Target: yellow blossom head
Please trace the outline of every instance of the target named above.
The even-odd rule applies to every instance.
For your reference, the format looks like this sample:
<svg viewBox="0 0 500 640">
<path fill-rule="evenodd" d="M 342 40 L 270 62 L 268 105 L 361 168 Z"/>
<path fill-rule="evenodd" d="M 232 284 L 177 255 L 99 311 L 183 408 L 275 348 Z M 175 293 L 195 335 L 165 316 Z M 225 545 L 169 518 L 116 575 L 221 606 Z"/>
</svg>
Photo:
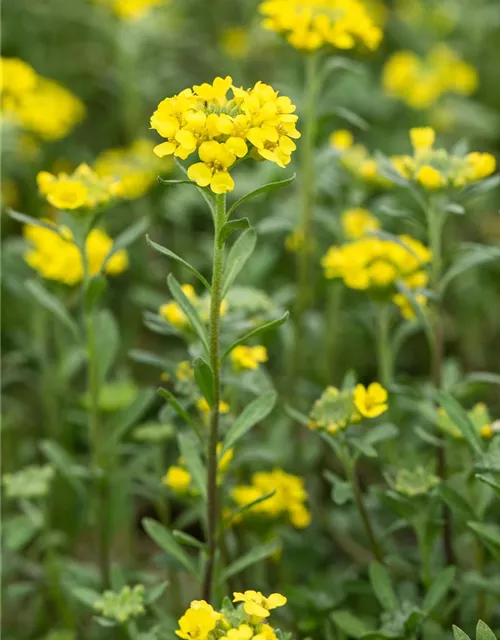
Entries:
<svg viewBox="0 0 500 640">
<path fill-rule="evenodd" d="M 376 382 L 370 384 L 367 388 L 360 384 L 357 385 L 354 391 L 354 403 L 361 416 L 369 418 L 377 417 L 386 411 L 388 407 L 387 401 L 388 393 L 380 383 Z"/>
<path fill-rule="evenodd" d="M 214 610 L 212 606 L 203 601 L 192 601 L 189 608 L 179 620 L 179 629 L 174 633 L 184 640 L 207 640 L 209 633 L 214 630 L 218 622 L 224 616 Z"/>
<path fill-rule="evenodd" d="M 269 616 L 271 610 L 285 605 L 287 601 L 286 597 L 278 593 L 274 593 L 267 597 L 263 596 L 261 592 L 250 590 L 248 590 L 243 593 L 239 592 L 233 593 L 233 602 L 243 602 L 243 608 L 245 612 L 253 618 L 264 619 Z"/>
<path fill-rule="evenodd" d="M 392 299 L 394 303 L 398 306 L 400 312 L 403 317 L 408 320 L 413 320 L 416 316 L 415 311 L 408 297 L 403 294 L 399 293 L 394 295 Z M 416 293 L 414 297 L 414 301 L 420 308 L 424 309 L 427 305 L 427 299 L 425 295 L 421 293 Z"/>
<path fill-rule="evenodd" d="M 295 107 L 287 97 L 281 96 L 268 85 L 258 82 L 250 89 L 246 90 L 233 86 L 231 76 L 215 78 L 212 84 L 206 83 L 197 85 L 161 102 L 151 118 L 151 127 L 167 140 L 154 148 L 155 154 L 160 157 L 174 156 L 183 160 L 194 158 L 194 162 L 188 167 L 188 177 L 202 187 L 209 187 L 215 194 L 221 194 L 234 190 L 234 181 L 230 170 L 236 162 L 252 155 L 262 160 L 268 160 L 284 168 L 291 160 L 291 155 L 296 147 L 294 139 L 301 137 L 295 126 L 298 118 L 294 113 Z"/>
<path fill-rule="evenodd" d="M 233 349 L 230 356 L 235 370 L 250 369 L 254 370 L 258 368 L 259 364 L 267 361 L 268 357 L 266 348 L 262 346 L 249 347 L 243 345 L 239 345 Z"/>
<path fill-rule="evenodd" d="M 171 466 L 168 470 L 166 474 L 162 479 L 162 483 L 167 487 L 171 489 L 175 492 L 182 493 L 187 492 L 191 484 L 191 475 L 185 468 L 178 466 Z"/>
<path fill-rule="evenodd" d="M 329 142 L 332 147 L 337 150 L 345 150 L 349 148 L 353 145 L 354 139 L 353 134 L 349 130 L 341 129 L 332 132 L 329 138 Z"/>
<path fill-rule="evenodd" d="M 420 127 L 418 128 L 414 128 L 410 130 L 410 136 L 412 145 L 415 151 L 425 151 L 433 147 L 435 140 L 435 131 L 430 127 Z"/>
<path fill-rule="evenodd" d="M 346 237 L 352 239 L 356 239 L 361 237 L 372 231 L 376 231 L 380 228 L 380 224 L 377 218 L 366 209 L 360 208 L 355 208 L 344 211 L 342 215 L 342 225 L 343 231 Z"/>
<path fill-rule="evenodd" d="M 326 46 L 342 50 L 351 50 L 359 43 L 363 43 L 369 49 L 374 50 L 378 47 L 382 38 L 382 32 L 372 19 L 363 3 L 358 0 L 295 0 L 291 2 L 287 0 L 263 0 L 259 6 L 260 11 L 264 17 L 263 26 L 268 29 L 283 34 L 291 45 L 300 50 L 306 51 L 314 51 Z"/>
</svg>

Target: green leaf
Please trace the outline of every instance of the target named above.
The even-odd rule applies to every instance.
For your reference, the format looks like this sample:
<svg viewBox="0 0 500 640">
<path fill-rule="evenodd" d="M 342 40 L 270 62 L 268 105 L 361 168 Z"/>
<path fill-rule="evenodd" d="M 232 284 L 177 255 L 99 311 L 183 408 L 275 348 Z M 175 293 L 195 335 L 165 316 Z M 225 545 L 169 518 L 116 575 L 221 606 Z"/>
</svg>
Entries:
<svg viewBox="0 0 500 640">
<path fill-rule="evenodd" d="M 224 272 L 222 294 L 222 298 L 224 298 L 232 285 L 237 276 L 252 253 L 255 247 L 257 239 L 256 233 L 253 228 L 249 228 L 240 235 L 229 252 Z"/>
<path fill-rule="evenodd" d="M 251 566 L 265 559 L 278 551 L 281 547 L 281 541 L 277 538 L 263 544 L 255 546 L 247 553 L 241 556 L 234 562 L 224 569 L 222 571 L 219 578 L 219 584 L 222 585 L 230 578 Z"/>
<path fill-rule="evenodd" d="M 430 587 L 423 601 L 423 608 L 426 613 L 429 614 L 440 604 L 453 584 L 456 574 L 456 566 L 448 566 L 439 573 Z"/>
<path fill-rule="evenodd" d="M 473 508 L 465 498 L 456 491 L 448 484 L 441 482 L 437 489 L 439 494 L 443 500 L 450 508 L 453 512 L 461 514 L 466 520 L 473 520 L 477 517 L 473 509 Z"/>
<path fill-rule="evenodd" d="M 219 233 L 218 240 L 218 244 L 220 248 L 223 245 L 227 239 L 234 231 L 242 229 L 247 229 L 251 227 L 250 222 L 248 218 L 244 218 L 242 219 L 238 219 L 231 221 L 226 222 L 222 227 Z"/>
<path fill-rule="evenodd" d="M 139 391 L 133 403 L 125 407 L 115 414 L 109 422 L 105 430 L 105 441 L 110 451 L 114 451 L 115 448 L 125 435 L 128 430 L 137 423 L 153 401 L 155 396 L 154 390 L 147 388 Z"/>
<path fill-rule="evenodd" d="M 189 534 L 179 530 L 173 530 L 172 533 L 176 540 L 185 545 L 189 546 L 194 547 L 201 550 L 206 550 L 206 545 L 201 542 L 197 539 Z"/>
<path fill-rule="evenodd" d="M 338 610 L 331 613 L 331 618 L 334 623 L 340 630 L 356 639 L 360 638 L 365 634 L 370 632 L 370 629 L 366 622 L 346 610 Z"/>
<path fill-rule="evenodd" d="M 107 309 L 103 309 L 95 315 L 95 335 L 96 349 L 98 356 L 98 365 L 100 385 L 104 384 L 113 365 L 117 357 L 120 345 L 120 333 L 118 325 L 111 312 Z"/>
<path fill-rule="evenodd" d="M 223 360 L 231 353 L 234 348 L 243 343 L 254 337 L 272 329 L 279 327 L 287 321 L 289 317 L 289 313 L 287 310 L 280 318 L 273 320 L 258 327 L 252 330 L 231 344 L 229 348 L 225 352 L 221 360 Z"/>
<path fill-rule="evenodd" d="M 175 299 L 187 317 L 193 329 L 198 336 L 207 354 L 209 353 L 208 338 L 205 327 L 197 310 L 189 299 L 182 290 L 181 286 L 171 272 L 167 278 L 167 283 L 174 299 Z"/>
<path fill-rule="evenodd" d="M 3 545 L 5 549 L 13 551 L 19 551 L 33 539 L 40 529 L 41 525 L 25 515 L 17 515 L 7 519 L 4 515 L 1 529 Z"/>
<path fill-rule="evenodd" d="M 385 611 L 393 611 L 398 609 L 400 605 L 397 597 L 394 591 L 388 571 L 383 565 L 375 562 L 370 564 L 369 571 L 370 582 L 375 596 Z"/>
<path fill-rule="evenodd" d="M 364 131 L 367 131 L 370 127 L 369 123 L 363 118 L 351 110 L 344 107 L 336 107 L 330 112 L 342 118 L 352 125 L 359 128 Z"/>
<path fill-rule="evenodd" d="M 258 397 L 248 404 L 232 425 L 227 432 L 224 438 L 221 455 L 230 448 L 250 430 L 254 426 L 268 415 L 271 411 L 276 403 L 277 395 L 275 391 L 270 391 Z"/>
<path fill-rule="evenodd" d="M 299 424 L 307 427 L 309 423 L 309 417 L 293 407 L 285 403 L 284 408 L 287 415 L 293 420 Z"/>
<path fill-rule="evenodd" d="M 452 626 L 453 630 L 454 640 L 471 640 L 471 638 L 461 629 L 455 625 Z"/>
<path fill-rule="evenodd" d="M 474 244 L 462 255 L 458 258 L 443 276 L 439 284 L 439 291 L 442 294 L 450 283 L 457 277 L 472 268 L 492 261 L 500 259 L 500 248 L 491 246 Z"/>
<path fill-rule="evenodd" d="M 466 441 L 474 453 L 478 454 L 482 454 L 482 441 L 472 421 L 469 417 L 467 413 L 460 404 L 456 401 L 454 397 L 443 391 L 437 390 L 435 395 L 441 407 L 445 409 L 453 423 L 459 428 Z"/>
<path fill-rule="evenodd" d="M 270 183 L 262 186 L 248 193 L 233 204 L 230 208 L 227 215 L 227 219 L 229 219 L 239 206 L 251 199 L 261 194 L 285 187 L 292 183 L 297 175 L 293 174 L 292 176 L 283 180 Z"/>
<path fill-rule="evenodd" d="M 492 479 L 482 475 L 476 473 L 475 477 L 480 481 L 484 483 L 493 488 L 496 494 L 500 497 L 500 484 Z"/>
<path fill-rule="evenodd" d="M 148 605 L 150 605 L 157 601 L 163 594 L 169 585 L 169 581 L 168 580 L 147 589 L 144 596 L 144 602 Z"/>
<path fill-rule="evenodd" d="M 200 454 L 200 447 L 198 441 L 193 438 L 193 434 L 185 431 L 178 432 L 178 440 L 180 452 L 185 460 L 187 468 L 193 479 L 194 484 L 205 500 L 207 496 L 207 491 L 206 470 L 202 462 Z"/>
<path fill-rule="evenodd" d="M 97 275 L 91 279 L 86 289 L 85 294 L 85 311 L 88 312 L 92 311 L 99 301 L 107 286 L 107 281 L 105 277 L 101 275 Z"/>
<path fill-rule="evenodd" d="M 488 625 L 483 621 L 479 620 L 476 627 L 476 640 L 497 640 L 496 636 Z"/>
<path fill-rule="evenodd" d="M 467 522 L 467 526 L 484 542 L 488 545 L 488 546 L 499 558 L 500 546 L 500 527 L 495 524 L 480 522 Z"/>
<path fill-rule="evenodd" d="M 140 237 L 144 235 L 150 225 L 150 221 L 148 217 L 144 217 L 123 231 L 114 239 L 113 244 L 106 256 L 101 267 L 101 273 L 103 273 L 110 259 L 118 252 L 128 247 Z"/>
<path fill-rule="evenodd" d="M 193 362 L 194 375 L 196 383 L 200 391 L 207 401 L 209 406 L 213 408 L 214 400 L 214 382 L 212 370 L 210 366 L 203 358 L 199 357 Z"/>
<path fill-rule="evenodd" d="M 210 285 L 206 279 L 190 264 L 182 258 L 173 252 L 169 249 L 155 242 L 150 239 L 149 235 L 146 235 L 146 240 L 151 247 L 158 252 L 170 258 L 180 264 L 184 267 L 196 277 L 204 286 L 209 292 L 211 289 Z"/>
<path fill-rule="evenodd" d="M 157 389 L 157 393 L 167 401 L 168 403 L 184 421 L 188 425 L 193 428 L 201 441 L 203 439 L 198 427 L 197 423 L 193 419 L 182 406 L 172 393 L 165 388 L 161 387 Z"/>
<path fill-rule="evenodd" d="M 77 600 L 93 609 L 94 603 L 101 599 L 101 594 L 98 592 L 92 589 L 84 587 L 75 586 L 70 588 L 72 594 Z"/>
<path fill-rule="evenodd" d="M 43 228 L 54 232 L 61 236 L 61 234 L 58 226 L 52 223 L 39 219 L 31 217 L 23 213 L 14 210 L 8 207 L 6 210 L 9 216 L 15 220 L 21 223 L 35 226 Z"/>
<path fill-rule="evenodd" d="M 26 283 L 26 288 L 40 304 L 57 318 L 62 324 L 68 328 L 76 339 L 80 341 L 80 331 L 78 326 L 72 318 L 62 303 L 43 286 L 42 284 L 35 280 L 28 280 Z"/>
<path fill-rule="evenodd" d="M 177 542 L 170 531 L 164 526 L 157 521 L 150 518 L 143 518 L 142 523 L 147 534 L 168 554 L 173 557 L 189 572 L 196 577 L 198 572 L 196 567 L 189 556 Z"/>
</svg>

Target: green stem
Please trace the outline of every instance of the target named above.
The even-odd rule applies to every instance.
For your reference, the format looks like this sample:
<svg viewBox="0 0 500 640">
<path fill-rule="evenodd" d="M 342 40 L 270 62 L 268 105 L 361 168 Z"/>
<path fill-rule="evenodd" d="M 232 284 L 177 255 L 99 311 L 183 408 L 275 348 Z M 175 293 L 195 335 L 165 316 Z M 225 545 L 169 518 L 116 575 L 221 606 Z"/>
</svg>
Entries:
<svg viewBox="0 0 500 640">
<path fill-rule="evenodd" d="M 214 385 L 214 400 L 210 418 L 207 451 L 207 509 L 206 513 L 208 554 L 202 586 L 202 598 L 208 602 L 211 601 L 217 550 L 217 531 L 219 520 L 219 512 L 217 478 L 217 451 L 219 424 L 219 405 L 221 397 L 220 360 L 220 308 L 222 300 L 222 288 L 224 257 L 224 244 L 219 244 L 219 234 L 226 217 L 226 202 L 225 195 L 218 195 L 216 201 L 216 209 L 214 219 L 214 240 L 209 331 L 209 353 Z"/>
<path fill-rule="evenodd" d="M 483 589 L 479 589 L 477 595 L 477 616 L 478 620 L 483 620 L 487 619 L 486 606 L 486 594 Z M 479 541 L 477 542 L 476 557 L 476 565 L 478 573 L 482 577 L 484 573 L 485 559 L 485 549 L 482 543 Z"/>
<path fill-rule="evenodd" d="M 378 365 L 380 382 L 386 389 L 391 386 L 393 379 L 393 358 L 390 334 L 390 322 L 391 308 L 389 304 L 384 304 L 379 307 L 377 314 L 378 326 L 377 339 Z"/>
<path fill-rule="evenodd" d="M 431 288 L 435 296 L 430 312 L 433 337 L 431 348 L 431 377 L 435 389 L 440 389 L 442 385 L 442 372 L 444 353 L 444 342 L 441 301 L 439 290 L 439 285 L 442 273 L 442 253 L 443 229 L 446 217 L 439 207 L 430 202 L 426 212 L 429 241 L 430 248 L 432 252 L 431 275 Z M 453 534 L 450 508 L 444 506 L 443 542 L 444 552 L 447 564 L 455 564 L 455 559 L 453 548 Z M 442 481 L 447 478 L 447 469 L 445 447 L 437 447 L 437 472 Z"/>
<path fill-rule="evenodd" d="M 301 142 L 301 211 L 300 228 L 304 241 L 302 246 L 298 251 L 298 271 L 297 294 L 295 306 L 295 333 L 291 377 L 293 383 L 295 383 L 301 359 L 301 346 L 303 342 L 303 317 L 312 296 L 311 260 L 314 243 L 314 199 L 315 195 L 314 164 L 314 149 L 316 130 L 316 103 L 319 86 L 318 79 L 318 59 L 316 55 L 310 53 L 306 58 L 305 101 L 303 120 L 304 124 L 303 136 Z"/>
<path fill-rule="evenodd" d="M 427 590 L 431 583 L 431 574 L 430 551 L 429 547 L 426 541 L 426 526 L 424 520 L 423 524 L 417 524 L 415 527 L 415 532 L 417 539 L 421 562 L 422 563 L 421 572 L 421 578 L 423 586 Z"/>
<path fill-rule="evenodd" d="M 327 384 L 333 384 L 336 382 L 335 378 L 338 373 L 337 363 L 340 329 L 341 311 L 343 292 L 343 288 L 341 283 L 335 282 L 330 285 L 328 294 L 327 307 L 327 311 L 325 327 L 325 339 L 324 339 L 326 355 L 325 362 L 325 376 Z"/>
<path fill-rule="evenodd" d="M 384 557 L 375 535 L 368 512 L 364 503 L 363 497 L 359 483 L 356 466 L 356 460 L 350 459 L 345 463 L 346 474 L 352 486 L 356 505 L 365 529 L 366 534 L 373 554 L 377 561 L 384 564 Z"/>
</svg>

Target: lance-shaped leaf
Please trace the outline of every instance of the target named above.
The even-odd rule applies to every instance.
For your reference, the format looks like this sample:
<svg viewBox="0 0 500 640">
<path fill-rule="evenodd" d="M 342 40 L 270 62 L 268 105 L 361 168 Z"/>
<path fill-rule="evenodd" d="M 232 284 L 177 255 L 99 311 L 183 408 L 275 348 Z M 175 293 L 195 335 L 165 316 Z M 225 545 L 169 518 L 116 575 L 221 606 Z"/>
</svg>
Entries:
<svg viewBox="0 0 500 640">
<path fill-rule="evenodd" d="M 206 483 L 206 472 L 200 456 L 199 444 L 194 438 L 192 433 L 184 431 L 181 431 L 178 435 L 178 440 L 180 452 L 186 463 L 187 468 L 191 475 L 194 483 L 201 495 L 205 498 L 207 494 Z"/>
<path fill-rule="evenodd" d="M 293 182 L 295 178 L 295 173 L 292 176 L 281 181 L 272 182 L 262 186 L 248 193 L 235 202 L 230 208 L 228 212 L 227 216 L 228 220 L 230 217 L 236 210 L 240 205 L 261 194 L 285 187 Z"/>
<path fill-rule="evenodd" d="M 224 298 L 232 285 L 235 279 L 252 253 L 255 247 L 257 238 L 254 228 L 249 228 L 242 233 L 236 241 L 229 252 L 224 272 L 222 294 L 222 298 Z"/>
<path fill-rule="evenodd" d="M 140 237 L 144 235 L 150 224 L 149 218 L 145 217 L 140 220 L 123 231 L 116 237 L 101 266 L 101 273 L 104 272 L 109 260 L 118 252 L 128 247 Z"/>
<path fill-rule="evenodd" d="M 496 247 L 473 244 L 459 257 L 443 276 L 439 284 L 439 291 L 442 294 L 450 283 L 457 277 L 470 269 L 480 265 L 500 259 L 500 248 Z"/>
<path fill-rule="evenodd" d="M 194 547 L 202 550 L 206 550 L 206 545 L 201 542 L 196 538 L 191 535 L 179 530 L 173 530 L 173 535 L 177 541 L 184 545 Z"/>
<path fill-rule="evenodd" d="M 281 547 L 281 541 L 277 538 L 263 544 L 255 546 L 247 553 L 241 556 L 234 562 L 224 569 L 221 573 L 219 579 L 219 584 L 223 584 L 231 577 L 237 574 L 251 566 L 267 558 L 277 552 Z"/>
<path fill-rule="evenodd" d="M 219 233 L 218 240 L 219 247 L 221 247 L 232 233 L 237 230 L 246 229 L 250 228 L 250 223 L 248 218 L 244 218 L 242 219 L 238 219 L 226 222 L 222 227 Z"/>
<path fill-rule="evenodd" d="M 158 175 L 158 181 L 163 184 L 167 186 L 173 186 L 181 184 L 185 184 L 190 185 L 196 187 L 198 191 L 208 205 L 212 212 L 213 213 L 215 209 L 215 198 L 213 194 L 209 188 L 203 187 L 198 186 L 196 182 L 193 181 L 188 178 L 179 180 L 167 180 L 162 178 Z M 176 159 L 175 160 L 177 165 L 183 173 L 183 174 L 187 176 L 187 172 L 183 165 Z"/>
<path fill-rule="evenodd" d="M 254 426 L 263 419 L 270 413 L 274 406 L 278 395 L 274 391 L 270 391 L 255 399 L 248 405 L 245 408 L 232 425 L 226 434 L 220 455 L 221 455 L 230 448 L 250 430 Z"/>
<path fill-rule="evenodd" d="M 423 602 L 423 609 L 428 614 L 432 612 L 442 601 L 453 584 L 456 573 L 456 566 L 448 566 L 439 573 L 428 590 Z"/>
<path fill-rule="evenodd" d="M 200 391 L 207 401 L 210 407 L 212 407 L 214 403 L 214 384 L 213 373 L 211 367 L 202 357 L 195 359 L 193 365 L 195 381 Z"/>
<path fill-rule="evenodd" d="M 477 454 L 481 454 L 483 449 L 480 436 L 471 419 L 461 405 L 457 402 L 453 396 L 443 391 L 438 390 L 434 393 L 440 405 L 447 413 L 452 422 L 458 427 L 472 451 Z"/>
<path fill-rule="evenodd" d="M 243 343 L 254 337 L 272 329 L 276 328 L 283 324 L 287 321 L 289 316 L 289 312 L 287 310 L 280 318 L 273 320 L 258 327 L 252 330 L 231 344 L 229 348 L 225 352 L 221 360 L 223 360 L 231 353 L 234 348 Z"/>
<path fill-rule="evenodd" d="M 184 421 L 187 424 L 194 429 L 200 440 L 202 440 L 202 435 L 197 424 L 191 417 L 171 392 L 165 388 L 162 387 L 157 390 L 158 394 L 166 400 L 169 404 Z"/>
<path fill-rule="evenodd" d="M 50 222 L 29 216 L 21 212 L 16 211 L 11 208 L 7 208 L 7 212 L 10 217 L 18 222 L 25 224 L 36 226 L 48 230 L 53 231 L 59 235 L 62 235 L 58 226 Z"/>
<path fill-rule="evenodd" d="M 80 339 L 80 331 L 78 326 L 72 318 L 62 303 L 43 286 L 42 284 L 35 280 L 30 280 L 26 282 L 26 288 L 33 296 L 36 300 L 65 326 L 70 330 L 74 337 L 78 340 Z"/>
<path fill-rule="evenodd" d="M 170 258 L 180 264 L 192 273 L 205 287 L 209 292 L 211 288 L 208 282 L 192 265 L 169 249 L 155 242 L 150 239 L 149 235 L 146 235 L 146 240 L 151 247 L 158 252 Z"/>
<path fill-rule="evenodd" d="M 372 588 L 374 594 L 385 611 L 393 611 L 399 609 L 399 601 L 393 588 L 389 574 L 386 568 L 381 564 L 374 562 L 369 566 L 369 575 Z"/>
<path fill-rule="evenodd" d="M 180 285 L 172 273 L 168 275 L 167 282 L 172 295 L 177 302 L 188 319 L 193 329 L 198 336 L 206 353 L 208 354 L 209 350 L 207 333 L 205 327 L 197 310 L 183 291 Z"/>
<path fill-rule="evenodd" d="M 173 557 L 188 571 L 195 576 L 197 576 L 197 569 L 190 557 L 179 544 L 169 530 L 157 521 L 150 518 L 143 518 L 142 523 L 147 534 L 166 552 Z"/>
<path fill-rule="evenodd" d="M 276 492 L 276 488 L 271 491 L 263 495 L 248 503 L 241 505 L 237 507 L 229 513 L 229 515 L 225 517 L 225 522 L 226 526 L 229 526 L 235 517 L 240 516 L 244 513 L 250 510 L 255 506 L 261 503 L 274 496 Z"/>
</svg>

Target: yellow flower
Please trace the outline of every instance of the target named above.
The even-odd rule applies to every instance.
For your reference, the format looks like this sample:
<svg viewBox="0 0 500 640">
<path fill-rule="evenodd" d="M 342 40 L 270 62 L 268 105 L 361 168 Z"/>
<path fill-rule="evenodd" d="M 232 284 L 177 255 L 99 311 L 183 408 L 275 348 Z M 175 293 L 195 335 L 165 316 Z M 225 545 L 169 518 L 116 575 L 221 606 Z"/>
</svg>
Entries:
<svg viewBox="0 0 500 640">
<path fill-rule="evenodd" d="M 176 370 L 176 375 L 177 379 L 181 381 L 190 380 L 194 379 L 194 373 L 193 369 L 191 365 L 188 361 L 182 361 L 177 364 Z"/>
<path fill-rule="evenodd" d="M 245 58 L 249 50 L 249 40 L 247 31 L 241 27 L 233 27 L 225 30 L 222 34 L 220 42 L 222 48 L 229 57 L 239 60 Z"/>
<path fill-rule="evenodd" d="M 51 205 L 60 210 L 73 210 L 84 206 L 87 202 L 88 190 L 85 186 L 76 180 L 66 179 L 61 179 L 54 183 L 47 194 L 47 200 Z"/>
<path fill-rule="evenodd" d="M 125 22 L 131 22 L 139 20 L 145 17 L 153 8 L 166 4 L 167 0 L 93 0 L 97 4 L 101 4 L 107 6 L 109 10 L 113 12 L 119 19 Z"/>
<path fill-rule="evenodd" d="M 0 85 L 2 97 L 9 93 L 16 95 L 21 95 L 32 90 L 36 86 L 37 80 L 37 75 L 33 68 L 27 63 L 20 59 L 16 58 L 6 58 L 2 57 L 0 63 Z"/>
<path fill-rule="evenodd" d="M 267 618 L 270 614 L 270 610 L 280 607 L 285 605 L 287 601 L 286 597 L 278 593 L 274 593 L 267 597 L 263 596 L 261 592 L 250 590 L 248 590 L 243 593 L 238 592 L 233 593 L 233 602 L 244 602 L 243 608 L 246 613 L 253 617 L 262 619 Z"/>
<path fill-rule="evenodd" d="M 188 170 L 188 175 L 190 179 L 195 181 L 198 185 L 204 187 L 209 186 L 214 193 L 220 194 L 225 193 L 234 189 L 234 181 L 227 170 L 235 163 L 236 157 L 224 144 L 213 141 L 202 143 L 199 149 L 199 155 L 202 162 L 190 166 Z"/>
<path fill-rule="evenodd" d="M 265 17 L 263 23 L 264 27 L 273 31 L 284 34 L 291 45 L 300 50 L 313 51 L 327 45 L 343 50 L 354 48 L 359 41 L 372 50 L 377 48 L 382 38 L 382 31 L 372 20 L 364 5 L 357 0 L 296 0 L 292 3 L 287 0 L 263 0 L 258 8 Z"/>
<path fill-rule="evenodd" d="M 360 238 L 369 232 L 378 230 L 380 226 L 379 220 L 367 210 L 362 208 L 356 208 L 344 211 L 342 215 L 342 226 L 344 234 L 349 238 L 354 239 Z"/>
<path fill-rule="evenodd" d="M 468 181 L 475 181 L 484 179 L 494 173 L 496 169 L 496 159 L 492 154 L 473 152 L 467 155 L 465 159 L 466 166 L 465 167 L 464 172 Z"/>
<path fill-rule="evenodd" d="M 179 466 L 171 466 L 168 470 L 166 474 L 162 479 L 162 483 L 174 491 L 181 493 L 186 492 L 189 488 L 192 480 L 191 475 L 187 470 Z"/>
<path fill-rule="evenodd" d="M 485 424 L 480 429 L 480 434 L 481 438 L 488 440 L 493 438 L 495 434 L 495 432 L 491 425 Z"/>
<path fill-rule="evenodd" d="M 408 298 L 403 294 L 398 293 L 394 295 L 392 299 L 394 303 L 398 306 L 401 314 L 405 319 L 409 320 L 413 320 L 415 317 L 415 311 Z M 427 299 L 424 294 L 416 293 L 414 297 L 416 303 L 421 307 L 427 307 Z"/>
<path fill-rule="evenodd" d="M 225 635 L 219 640 L 250 640 L 254 637 L 254 629 L 249 625 L 244 623 L 235 628 L 229 629 Z"/>
<path fill-rule="evenodd" d="M 435 131 L 430 127 L 421 127 L 419 128 L 414 128 L 410 130 L 410 136 L 412 145 L 415 151 L 425 151 L 433 147 L 435 140 Z"/>
<path fill-rule="evenodd" d="M 354 391 L 354 403 L 361 416 L 371 418 L 377 417 L 386 411 L 388 408 L 387 400 L 388 396 L 387 392 L 380 383 L 375 382 L 371 384 L 366 388 L 361 384 L 357 385 Z"/>
<path fill-rule="evenodd" d="M 267 361 L 268 357 L 266 348 L 262 346 L 251 347 L 240 345 L 235 347 L 231 353 L 231 359 L 233 366 L 236 370 L 246 369 L 250 369 L 254 370 L 257 369 L 259 364 Z"/>
<path fill-rule="evenodd" d="M 258 472 L 253 474 L 251 485 L 239 485 L 232 490 L 231 495 L 234 501 L 240 506 L 245 506 L 272 492 L 274 495 L 252 506 L 247 512 L 270 518 L 288 517 L 293 525 L 298 528 L 303 528 L 309 525 L 311 517 L 305 505 L 307 499 L 307 495 L 302 478 L 287 473 L 281 469 L 275 469 L 271 472 Z"/>
<path fill-rule="evenodd" d="M 442 95 L 449 93 L 468 95 L 472 94 L 477 88 L 477 74 L 474 68 L 460 60 L 454 52 L 444 45 L 439 45 L 430 51 L 426 58 L 420 58 L 414 53 L 410 51 L 399 51 L 392 55 L 386 63 L 383 72 L 383 86 L 387 93 L 402 100 L 411 107 L 415 109 L 426 109 L 438 101 Z"/>
<path fill-rule="evenodd" d="M 292 139 L 301 137 L 295 126 L 298 117 L 294 113 L 295 107 L 287 97 L 281 96 L 268 85 L 258 82 L 249 90 L 232 86 L 232 77 L 216 78 L 212 84 L 205 83 L 197 85 L 161 102 L 151 118 L 151 127 L 167 140 L 154 148 L 154 153 L 161 158 L 173 155 L 185 160 L 196 152 L 200 160 L 189 167 L 188 176 L 200 186 L 209 187 L 216 193 L 221 194 L 234 189 L 234 182 L 229 170 L 237 161 L 252 154 L 271 161 L 283 167 L 289 163 L 296 146 Z M 227 96 L 230 90 L 233 96 Z"/>
<path fill-rule="evenodd" d="M 335 149 L 341 150 L 345 150 L 353 146 L 354 138 L 350 131 L 343 129 L 332 132 L 329 138 L 330 145 Z"/>
<path fill-rule="evenodd" d="M 445 185 L 445 180 L 440 171 L 429 165 L 423 165 L 416 173 L 416 179 L 421 185 L 427 189 L 432 190 L 436 190 Z"/>
<path fill-rule="evenodd" d="M 71 231 L 65 227 L 59 227 L 60 234 L 55 231 L 33 225 L 25 225 L 24 230 L 24 235 L 30 246 L 24 257 L 26 262 L 44 278 L 61 282 L 68 285 L 75 285 L 82 281 L 84 276 L 83 261 L 79 250 L 74 243 Z M 103 231 L 99 229 L 93 229 L 88 235 L 85 247 L 90 275 L 94 276 L 101 271 L 105 259 L 113 245 L 112 239 Z M 118 275 L 128 268 L 128 253 L 124 250 L 119 250 L 107 262 L 104 270 L 107 275 Z"/>
<path fill-rule="evenodd" d="M 182 330 L 190 326 L 189 320 L 180 307 L 177 302 L 173 301 L 160 306 L 159 311 L 160 316 L 175 327 Z M 189 284 L 183 284 L 181 288 L 186 297 L 194 303 L 197 303 L 197 297 L 193 286 Z"/>
<path fill-rule="evenodd" d="M 192 601 L 189 608 L 179 620 L 179 629 L 174 633 L 185 640 L 207 640 L 210 632 L 214 630 L 218 621 L 224 616 L 214 610 L 212 606 L 203 601 Z"/>
</svg>

